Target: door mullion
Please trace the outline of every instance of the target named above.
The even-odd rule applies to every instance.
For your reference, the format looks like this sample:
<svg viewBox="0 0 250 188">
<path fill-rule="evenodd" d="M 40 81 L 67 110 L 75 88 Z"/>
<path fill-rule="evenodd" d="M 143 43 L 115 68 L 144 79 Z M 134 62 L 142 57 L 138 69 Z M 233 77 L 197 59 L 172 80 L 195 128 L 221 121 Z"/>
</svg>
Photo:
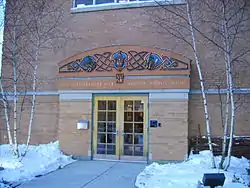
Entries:
<svg viewBox="0 0 250 188">
<path fill-rule="evenodd" d="M 120 142 L 120 133 L 119 126 L 120 122 L 119 124 L 120 118 L 119 112 L 120 110 L 119 108 L 120 104 L 119 97 L 116 97 L 116 134 L 117 132 L 116 139 L 116 154 L 119 160 L 120 152 L 119 148 Z"/>
<path fill-rule="evenodd" d="M 120 109 L 119 107 L 120 115 L 119 113 L 120 119 L 119 125 L 120 127 L 120 143 L 119 147 L 120 151 L 120 155 L 119 158 L 121 158 L 122 157 L 124 152 L 123 150 L 124 146 L 123 147 L 124 143 L 124 134 L 123 136 L 124 129 L 123 125 L 124 119 L 124 104 L 123 99 L 124 98 L 120 97 Z"/>
<path fill-rule="evenodd" d="M 98 107 L 97 108 L 98 104 L 97 101 L 99 100 L 95 100 L 94 103 L 94 112 L 93 116 L 94 114 L 94 118 L 93 133 L 93 137 L 94 135 L 93 142 L 94 140 L 93 147 L 93 154 L 94 156 L 97 152 L 97 125 L 98 127 L 97 123 L 98 125 L 97 121 Z"/>
<path fill-rule="evenodd" d="M 144 142 L 143 146 L 144 156 L 147 156 L 148 150 L 148 135 L 149 137 L 148 126 L 149 126 L 148 123 L 148 99 L 144 99 L 143 102 L 144 100 L 144 120 L 143 124 L 144 122 L 144 127 L 143 134 Z"/>
</svg>

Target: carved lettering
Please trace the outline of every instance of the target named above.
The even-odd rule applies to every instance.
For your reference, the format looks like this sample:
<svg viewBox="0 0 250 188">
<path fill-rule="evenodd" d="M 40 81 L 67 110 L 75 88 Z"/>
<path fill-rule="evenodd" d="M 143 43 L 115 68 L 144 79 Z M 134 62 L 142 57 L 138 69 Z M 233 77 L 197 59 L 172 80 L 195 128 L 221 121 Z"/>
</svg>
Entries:
<svg viewBox="0 0 250 188">
<path fill-rule="evenodd" d="M 181 89 L 188 89 L 189 87 L 189 79 L 187 78 L 175 78 L 177 79 L 169 78 L 166 78 L 162 79 L 147 80 L 141 79 L 134 79 L 126 80 L 126 78 L 122 84 L 118 83 L 117 84 L 117 80 L 91 80 L 71 81 L 60 81 L 60 89 L 101 89 L 152 89 L 172 89 L 172 88 L 176 89 L 180 88 Z"/>
</svg>

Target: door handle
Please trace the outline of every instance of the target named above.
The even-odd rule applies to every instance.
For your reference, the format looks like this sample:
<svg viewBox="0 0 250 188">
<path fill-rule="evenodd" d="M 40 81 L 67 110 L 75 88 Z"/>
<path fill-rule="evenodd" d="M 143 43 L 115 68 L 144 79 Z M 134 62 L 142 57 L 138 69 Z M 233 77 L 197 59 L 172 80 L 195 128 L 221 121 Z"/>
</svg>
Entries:
<svg viewBox="0 0 250 188">
<path fill-rule="evenodd" d="M 123 129 L 122 131 L 122 136 L 123 136 L 127 133 L 124 133 Z"/>
<path fill-rule="evenodd" d="M 115 133 L 117 137 L 119 134 L 119 132 L 117 128 L 116 130 L 116 133 Z"/>
</svg>

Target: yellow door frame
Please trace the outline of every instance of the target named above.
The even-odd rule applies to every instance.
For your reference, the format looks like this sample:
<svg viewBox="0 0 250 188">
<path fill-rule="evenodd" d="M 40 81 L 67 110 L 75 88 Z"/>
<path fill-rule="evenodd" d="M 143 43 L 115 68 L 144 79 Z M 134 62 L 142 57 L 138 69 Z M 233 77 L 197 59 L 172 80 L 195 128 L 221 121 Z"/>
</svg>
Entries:
<svg viewBox="0 0 250 188">
<path fill-rule="evenodd" d="M 93 146 L 93 150 L 92 148 L 94 160 L 99 158 L 102 159 L 123 160 L 127 160 L 146 161 L 148 156 L 148 96 L 142 95 L 144 96 L 94 96 L 94 106 L 93 117 L 94 115 L 93 122 Z M 124 127 L 123 125 L 124 119 L 124 101 L 127 100 L 142 100 L 144 104 L 144 115 L 143 142 L 143 156 L 124 156 L 123 148 L 124 144 L 124 136 L 122 135 Z M 116 127 L 117 131 L 116 138 L 116 155 L 98 155 L 97 152 L 97 138 L 98 130 L 97 121 L 98 105 L 98 101 L 100 100 L 115 100 L 116 102 Z"/>
</svg>

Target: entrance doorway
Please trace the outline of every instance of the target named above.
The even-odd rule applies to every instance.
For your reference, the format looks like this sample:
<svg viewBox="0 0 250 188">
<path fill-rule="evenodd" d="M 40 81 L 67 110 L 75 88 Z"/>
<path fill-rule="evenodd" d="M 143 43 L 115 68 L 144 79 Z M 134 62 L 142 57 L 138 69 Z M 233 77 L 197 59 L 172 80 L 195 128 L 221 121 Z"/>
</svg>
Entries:
<svg viewBox="0 0 250 188">
<path fill-rule="evenodd" d="M 98 96 L 94 98 L 94 116 L 93 143 L 94 159 L 122 160 L 139 161 L 147 161 L 147 137 L 148 129 L 147 131 L 148 113 L 148 96 L 136 96 L 116 97 L 106 96 L 104 97 Z"/>
</svg>

